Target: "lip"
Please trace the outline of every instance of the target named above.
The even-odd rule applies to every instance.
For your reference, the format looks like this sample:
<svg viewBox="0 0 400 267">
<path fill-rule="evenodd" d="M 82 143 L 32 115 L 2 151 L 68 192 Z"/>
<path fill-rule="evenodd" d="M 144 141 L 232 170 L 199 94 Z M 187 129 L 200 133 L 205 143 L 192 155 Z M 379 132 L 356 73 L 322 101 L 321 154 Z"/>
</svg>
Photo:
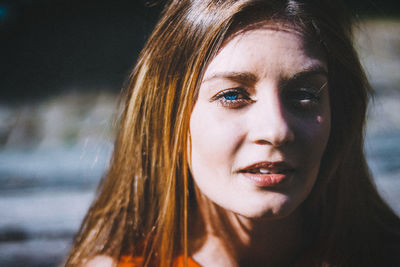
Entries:
<svg viewBox="0 0 400 267">
<path fill-rule="evenodd" d="M 237 172 L 239 173 L 248 180 L 257 186 L 262 187 L 272 187 L 280 185 L 286 181 L 291 177 L 294 170 L 290 165 L 283 161 L 275 162 L 264 161 L 262 162 L 258 162 L 241 169 Z M 253 172 L 253 171 L 258 169 L 265 169 L 269 173 L 265 173 Z"/>
</svg>

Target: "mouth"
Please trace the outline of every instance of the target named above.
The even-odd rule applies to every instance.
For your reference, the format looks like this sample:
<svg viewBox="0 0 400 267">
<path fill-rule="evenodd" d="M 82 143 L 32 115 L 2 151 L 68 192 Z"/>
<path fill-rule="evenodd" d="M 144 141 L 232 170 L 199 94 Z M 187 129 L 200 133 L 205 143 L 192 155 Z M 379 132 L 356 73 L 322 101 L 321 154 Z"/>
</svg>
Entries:
<svg viewBox="0 0 400 267">
<path fill-rule="evenodd" d="M 284 162 L 269 162 L 263 161 L 265 162 L 259 162 L 248 166 L 244 168 L 239 170 L 238 173 L 242 174 L 245 178 L 257 186 L 262 187 L 272 187 L 277 186 L 287 181 L 291 177 L 294 170 L 290 165 Z"/>
</svg>

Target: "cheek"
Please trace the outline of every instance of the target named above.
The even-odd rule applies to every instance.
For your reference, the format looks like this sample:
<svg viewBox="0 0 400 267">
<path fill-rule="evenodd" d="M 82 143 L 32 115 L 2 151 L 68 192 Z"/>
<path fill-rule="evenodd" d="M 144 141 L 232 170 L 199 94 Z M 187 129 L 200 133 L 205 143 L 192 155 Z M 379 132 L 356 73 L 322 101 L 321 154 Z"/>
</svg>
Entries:
<svg viewBox="0 0 400 267">
<path fill-rule="evenodd" d="M 302 141 L 297 143 L 302 145 L 303 147 L 298 149 L 302 151 L 303 156 L 301 157 L 298 156 L 300 160 L 305 166 L 309 166 L 309 168 L 314 169 L 314 172 L 317 173 L 319 169 L 320 162 L 324 153 L 329 139 L 331 126 L 330 119 L 330 112 L 326 112 L 324 115 L 318 116 L 313 120 L 311 121 L 301 123 L 298 127 L 299 131 L 297 137 L 302 139 Z"/>
<path fill-rule="evenodd" d="M 327 102 L 324 110 L 321 115 L 317 116 L 317 117 L 314 124 L 314 131 L 311 135 L 313 140 L 311 140 L 317 148 L 319 148 L 321 156 L 325 150 L 330 135 L 331 127 L 331 116 L 329 102 Z"/>
<path fill-rule="evenodd" d="M 191 116 L 190 123 L 191 149 L 191 164 L 195 171 L 207 167 L 207 169 L 217 171 L 223 168 L 230 168 L 231 164 L 233 161 L 236 148 L 239 146 L 240 140 L 240 130 L 236 121 L 225 119 L 215 115 L 212 108 L 201 104 L 195 106 Z"/>
<path fill-rule="evenodd" d="M 311 117 L 303 117 L 292 114 L 292 125 L 295 132 L 295 141 L 291 149 L 286 152 L 291 152 L 293 156 L 297 158 L 297 162 L 301 165 L 304 166 L 303 171 L 305 171 L 304 175 L 307 176 L 313 177 L 319 172 L 320 162 L 324 153 L 329 139 L 331 128 L 330 110 L 329 103 L 325 101 L 322 106 L 323 107 L 318 113 Z"/>
<path fill-rule="evenodd" d="M 324 150 L 325 147 L 329 138 L 330 130 L 330 121 L 329 117 L 316 116 L 318 117 L 313 122 L 305 124 L 301 128 L 302 134 L 307 140 L 308 145 L 311 146 L 315 147 L 317 149 Z"/>
<path fill-rule="evenodd" d="M 309 117 L 303 117 L 293 114 L 295 117 L 295 126 L 297 130 L 298 134 L 297 135 L 304 140 L 308 147 L 313 147 L 315 149 L 324 151 L 329 138 L 331 126 L 331 113 L 328 93 L 324 92 L 322 96 L 321 95 L 322 101 L 320 104 L 320 107 L 313 116 Z"/>
</svg>

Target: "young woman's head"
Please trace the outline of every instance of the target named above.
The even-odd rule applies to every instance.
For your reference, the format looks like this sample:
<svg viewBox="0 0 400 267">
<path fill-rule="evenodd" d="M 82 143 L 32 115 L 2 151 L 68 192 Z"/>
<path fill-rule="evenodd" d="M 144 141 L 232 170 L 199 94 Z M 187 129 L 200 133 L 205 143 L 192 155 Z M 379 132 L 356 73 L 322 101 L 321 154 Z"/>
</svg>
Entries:
<svg viewBox="0 0 400 267">
<path fill-rule="evenodd" d="M 200 200 L 194 196 L 194 190 L 223 209 L 251 218 L 284 218 L 300 208 L 319 234 L 314 240 L 323 246 L 318 256 L 336 263 L 347 253 L 336 249 L 340 246 L 362 248 L 361 240 L 344 244 L 347 238 L 359 238 L 358 231 L 349 231 L 350 223 L 366 230 L 371 223 L 356 224 L 367 217 L 365 205 L 389 213 L 371 185 L 363 154 L 363 128 L 369 87 L 351 42 L 351 25 L 349 19 L 337 1 L 292 0 L 181 0 L 168 3 L 160 20 L 144 48 L 128 82 L 125 104 L 111 165 L 98 197 L 88 213 L 68 262 L 71 266 L 99 254 L 107 254 L 117 258 L 123 254 L 144 255 L 145 262 L 167 267 L 176 254 L 187 254 L 187 221 Z"/>
<path fill-rule="evenodd" d="M 330 133 L 330 110 L 328 80 L 328 68 L 323 55 L 322 47 L 315 46 L 311 51 L 302 34 L 292 26 L 272 21 L 261 21 L 237 31 L 225 41 L 215 57 L 209 63 L 202 79 L 194 108 L 190 120 L 191 155 L 190 159 L 192 176 L 201 193 L 209 199 L 225 209 L 252 218 L 266 217 L 279 218 L 289 215 L 307 198 L 317 178 L 321 159 L 325 150 Z"/>
</svg>

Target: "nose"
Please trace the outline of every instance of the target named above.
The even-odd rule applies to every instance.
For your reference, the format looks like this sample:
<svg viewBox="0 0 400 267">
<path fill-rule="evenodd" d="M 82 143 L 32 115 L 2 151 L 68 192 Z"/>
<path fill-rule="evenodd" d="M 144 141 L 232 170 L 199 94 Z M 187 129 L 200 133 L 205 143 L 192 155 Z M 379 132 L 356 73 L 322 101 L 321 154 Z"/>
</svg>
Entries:
<svg viewBox="0 0 400 267">
<path fill-rule="evenodd" d="M 249 118 L 249 130 L 248 134 L 251 142 L 260 145 L 270 145 L 274 147 L 279 147 L 285 144 L 292 142 L 294 139 L 293 125 L 290 121 L 289 114 L 285 110 L 284 104 L 281 102 L 280 97 L 277 93 L 272 93 L 263 99 L 259 99 L 256 103 L 253 104 L 253 111 Z"/>
</svg>

